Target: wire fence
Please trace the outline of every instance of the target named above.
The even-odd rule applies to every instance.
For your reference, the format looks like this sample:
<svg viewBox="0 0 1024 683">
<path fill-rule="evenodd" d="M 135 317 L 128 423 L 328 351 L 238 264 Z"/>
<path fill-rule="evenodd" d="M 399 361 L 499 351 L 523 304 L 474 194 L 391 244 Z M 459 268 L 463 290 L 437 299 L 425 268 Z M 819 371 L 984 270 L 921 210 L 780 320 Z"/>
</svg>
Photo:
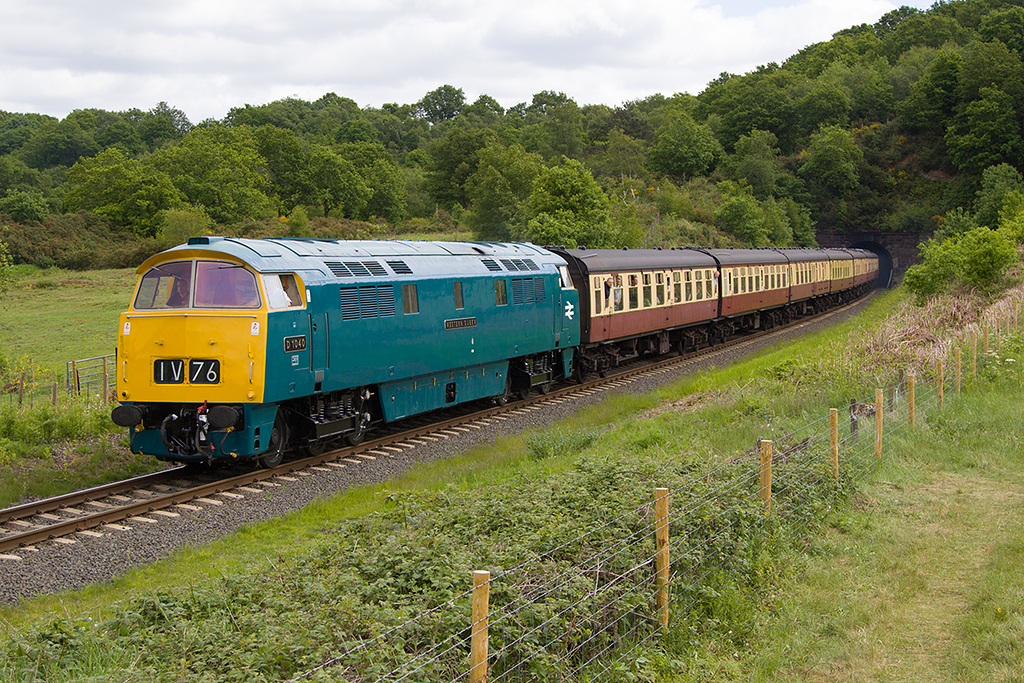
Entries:
<svg viewBox="0 0 1024 683">
<path fill-rule="evenodd" d="M 817 532 L 830 507 L 849 495 L 855 483 L 873 472 L 895 441 L 907 437 L 918 424 L 941 411 L 964 388 L 963 349 L 957 346 L 952 360 L 940 362 L 917 377 L 910 375 L 864 399 L 834 410 L 774 443 L 765 441 L 714 470 L 695 475 L 676 489 L 655 489 L 649 504 L 588 531 L 558 547 L 498 573 L 475 572 L 474 588 L 385 632 L 353 642 L 342 652 L 292 680 L 330 678 L 387 681 L 482 681 L 603 680 L 628 670 L 641 654 L 666 632 L 667 625 L 698 628 L 716 593 L 729 579 L 723 568 L 736 567 L 760 551 L 757 546 L 787 541 L 799 547 Z M 574 553 L 589 537 L 620 534 L 589 557 L 576 557 L 560 572 L 543 575 L 536 571 L 541 561 Z M 987 332 L 967 346 L 969 378 L 976 378 L 989 353 Z M 461 620 L 464 626 L 423 645 L 423 633 L 437 633 L 436 624 Z M 723 539 L 744 527 L 747 549 L 723 550 Z M 401 662 L 394 664 L 395 643 L 414 643 Z M 674 498 L 684 502 L 668 511 Z M 494 591 L 503 596 L 491 604 Z"/>
</svg>

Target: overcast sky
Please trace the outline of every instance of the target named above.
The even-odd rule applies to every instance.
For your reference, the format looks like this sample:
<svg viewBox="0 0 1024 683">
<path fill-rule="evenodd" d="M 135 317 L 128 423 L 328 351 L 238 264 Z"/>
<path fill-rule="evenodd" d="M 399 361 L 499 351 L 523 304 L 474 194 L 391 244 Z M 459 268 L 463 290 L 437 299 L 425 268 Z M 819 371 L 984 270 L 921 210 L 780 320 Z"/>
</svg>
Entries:
<svg viewBox="0 0 1024 683">
<path fill-rule="evenodd" d="M 230 108 L 294 97 L 313 101 L 329 91 L 355 100 L 360 107 L 413 103 L 443 83 L 462 88 L 469 102 L 486 93 L 506 107 L 529 100 L 542 90 L 562 91 L 581 104 L 616 104 L 654 94 L 698 93 L 721 72 L 744 73 L 769 62 L 781 62 L 803 47 L 830 38 L 837 30 L 872 22 L 902 4 L 926 10 L 933 2 L 873 0 L 674 0 L 631 2 L 619 0 L 296 0 L 4 0 L 0 6 L 0 111 L 44 113 L 61 118 L 74 109 L 149 109 L 162 100 L 184 111 L 192 122 L 223 118 Z"/>
</svg>

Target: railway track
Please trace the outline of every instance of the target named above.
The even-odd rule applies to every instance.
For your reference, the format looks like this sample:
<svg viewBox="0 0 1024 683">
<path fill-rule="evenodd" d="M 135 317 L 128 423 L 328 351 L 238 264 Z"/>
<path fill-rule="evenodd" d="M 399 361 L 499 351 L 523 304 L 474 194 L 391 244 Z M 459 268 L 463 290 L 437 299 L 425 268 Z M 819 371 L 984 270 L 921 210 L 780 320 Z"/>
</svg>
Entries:
<svg viewBox="0 0 1024 683">
<path fill-rule="evenodd" d="M 542 410 L 545 403 L 554 404 L 623 386 L 636 377 L 675 370 L 785 331 L 811 320 L 821 321 L 859 303 L 855 301 L 810 319 L 802 319 L 785 326 L 759 332 L 684 355 L 631 364 L 608 376 L 578 384 L 564 385 L 546 393 L 484 409 L 471 409 L 437 419 L 415 418 L 404 421 L 396 428 L 358 446 L 335 449 L 289 461 L 273 469 L 254 470 L 239 468 L 208 469 L 189 467 L 178 467 L 73 493 L 0 510 L 0 559 L 21 559 L 14 552 L 33 552 L 38 544 L 48 542 L 71 544 L 76 535 L 97 535 L 108 531 L 128 532 L 133 525 L 158 523 L 159 519 L 195 512 L 204 507 L 226 505 L 235 500 L 305 477 L 315 476 L 317 471 L 356 466 L 365 461 L 393 457 L 406 450 L 431 441 L 446 440 L 462 433 L 481 428 L 495 420 L 506 420 L 518 411 Z"/>
</svg>

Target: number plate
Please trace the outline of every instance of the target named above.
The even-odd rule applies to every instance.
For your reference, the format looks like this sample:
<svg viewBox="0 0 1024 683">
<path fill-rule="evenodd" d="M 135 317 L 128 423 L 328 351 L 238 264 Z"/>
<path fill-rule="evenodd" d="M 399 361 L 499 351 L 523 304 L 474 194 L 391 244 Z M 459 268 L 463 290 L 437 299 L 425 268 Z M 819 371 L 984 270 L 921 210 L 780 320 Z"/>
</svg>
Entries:
<svg viewBox="0 0 1024 683">
<path fill-rule="evenodd" d="M 154 363 L 154 384 L 184 384 L 187 380 L 188 384 L 217 384 L 220 380 L 220 361 L 216 359 L 190 359 L 187 363 L 187 377 L 186 373 L 186 361 L 182 359 L 156 359 Z"/>
<path fill-rule="evenodd" d="M 284 337 L 284 349 L 285 353 L 291 353 L 305 350 L 306 348 L 307 341 L 305 336 L 296 336 L 292 337 Z"/>
</svg>

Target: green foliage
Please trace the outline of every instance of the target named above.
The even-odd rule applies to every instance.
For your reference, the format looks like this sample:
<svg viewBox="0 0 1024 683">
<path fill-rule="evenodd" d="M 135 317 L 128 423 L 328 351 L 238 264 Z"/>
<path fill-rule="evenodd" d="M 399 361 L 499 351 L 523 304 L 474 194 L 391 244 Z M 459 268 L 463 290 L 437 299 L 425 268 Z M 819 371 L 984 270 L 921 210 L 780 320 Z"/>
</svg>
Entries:
<svg viewBox="0 0 1024 683">
<path fill-rule="evenodd" d="M 610 225 L 608 199 L 587 169 L 579 161 L 563 158 L 562 163 L 541 173 L 537 178 L 528 201 L 529 222 L 526 226 L 525 238 L 538 244 L 559 245 L 570 247 L 585 246 L 592 248 L 614 247 L 615 236 Z"/>
<path fill-rule="evenodd" d="M 0 200 L 0 213 L 9 215 L 13 220 L 21 222 L 42 222 L 49 216 L 50 210 L 43 195 L 39 192 L 8 189 L 4 198 Z"/>
<path fill-rule="evenodd" d="M 823 126 L 818 132 L 811 136 L 810 151 L 807 161 L 799 168 L 799 174 L 807 179 L 810 184 L 818 188 L 823 192 L 840 194 L 855 187 L 859 180 L 859 167 L 863 157 L 863 152 L 856 144 L 852 134 L 838 126 Z"/>
<path fill-rule="evenodd" d="M 67 173 L 69 189 L 64 204 L 72 211 L 86 210 L 127 227 L 139 237 L 154 237 L 158 231 L 161 213 L 167 209 L 183 207 L 185 197 L 174 185 L 168 175 L 127 156 L 120 149 L 112 147 L 94 157 L 75 164 Z"/>
<path fill-rule="evenodd" d="M 11 272 L 11 267 L 12 263 L 10 253 L 7 244 L 0 240 L 0 298 L 2 298 L 13 281 L 13 276 Z"/>
<path fill-rule="evenodd" d="M 265 193 L 269 185 L 264 169 L 266 161 L 259 153 L 256 138 L 251 128 L 212 125 L 195 128 L 187 134 L 178 145 L 161 150 L 152 157 L 156 169 L 166 174 L 190 204 L 200 206 L 218 223 L 228 224 L 247 219 L 259 218 L 272 208 L 272 202 Z"/>
<path fill-rule="evenodd" d="M 923 263 L 910 266 L 904 280 L 909 290 L 915 294 L 919 305 L 936 295 L 958 287 L 975 287 L 987 292 L 993 292 L 1001 286 L 1005 269 L 1018 258 L 1014 243 L 1006 231 L 980 227 L 940 241 L 933 239 L 922 246 Z"/>
<path fill-rule="evenodd" d="M 963 113 L 954 118 L 945 135 L 945 140 L 954 163 L 962 170 L 973 175 L 979 174 L 988 167 L 1005 162 L 1017 162 L 1024 151 L 1024 143 L 1017 124 L 1016 100 L 1010 94 L 994 88 L 981 88 L 978 99 L 970 102 Z"/>
<path fill-rule="evenodd" d="M 768 233 L 764 224 L 764 218 L 757 200 L 747 190 L 732 183 L 723 183 L 719 186 L 723 192 L 723 200 L 716 214 L 716 223 L 725 232 L 752 246 L 766 246 L 768 242 Z"/>
<path fill-rule="evenodd" d="M 493 141 L 479 151 L 479 167 L 467 180 L 466 190 L 473 207 L 469 222 L 481 239 L 509 239 L 515 230 L 519 230 L 524 221 L 525 204 L 533 190 L 534 182 L 544 168 L 540 155 L 527 152 L 520 144 L 506 145 Z"/>
<path fill-rule="evenodd" d="M 165 248 L 186 243 L 190 238 L 211 234 L 212 221 L 202 208 L 193 206 L 165 210 L 162 214 L 161 226 L 159 230 L 158 241 Z"/>
<path fill-rule="evenodd" d="M 696 123 L 688 112 L 679 112 L 656 137 L 647 155 L 647 166 L 653 171 L 667 175 L 677 180 L 684 180 L 689 176 L 707 173 L 724 154 L 722 147 L 708 126 Z"/>
<path fill-rule="evenodd" d="M 1013 166 L 1006 162 L 983 169 L 981 186 L 976 195 L 976 205 L 977 213 L 975 219 L 977 225 L 995 228 L 999 226 L 1000 216 L 1003 210 L 1006 199 L 1014 193 L 1020 194 L 1024 189 L 1024 179 L 1019 171 Z"/>
</svg>

